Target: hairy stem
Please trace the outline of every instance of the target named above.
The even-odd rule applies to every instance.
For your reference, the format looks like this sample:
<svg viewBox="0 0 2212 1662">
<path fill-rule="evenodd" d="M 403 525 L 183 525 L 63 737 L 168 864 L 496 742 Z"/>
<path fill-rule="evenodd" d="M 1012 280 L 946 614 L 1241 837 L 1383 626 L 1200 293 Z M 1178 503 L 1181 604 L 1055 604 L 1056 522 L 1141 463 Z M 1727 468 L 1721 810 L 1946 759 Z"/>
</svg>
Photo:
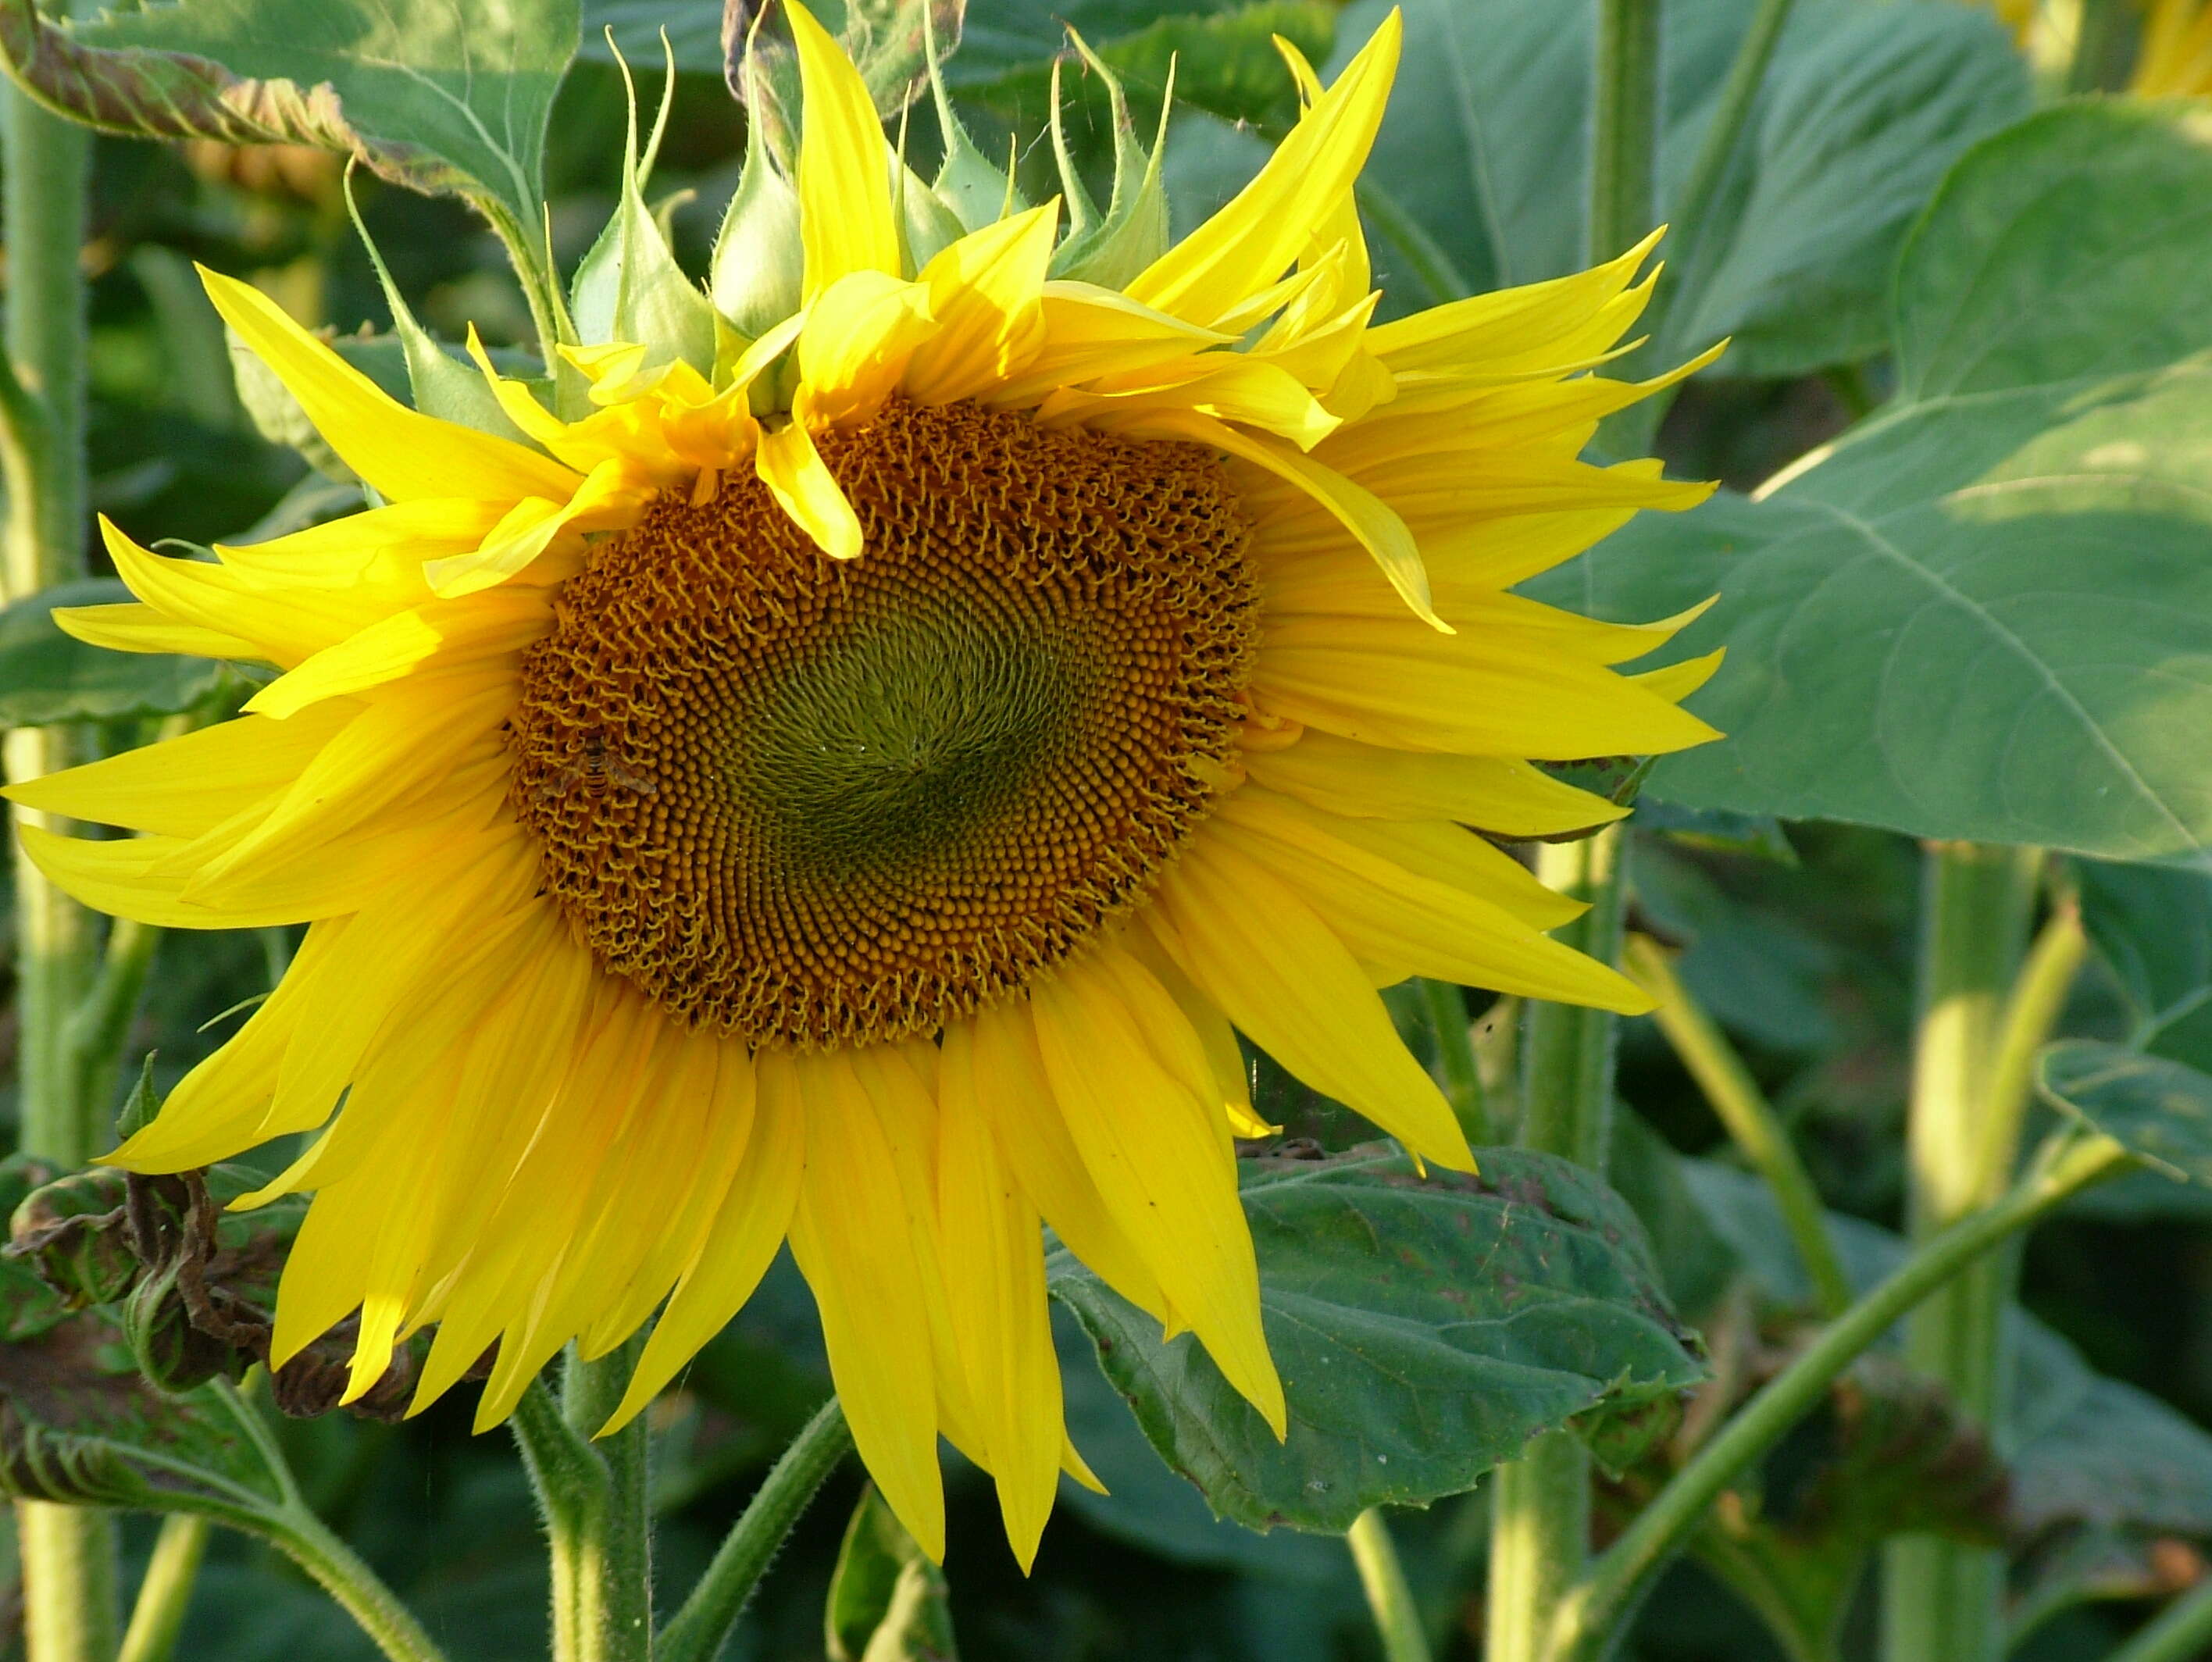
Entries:
<svg viewBox="0 0 2212 1662">
<path fill-rule="evenodd" d="M 1851 1303 L 1851 1287 L 1828 1233 L 1822 1202 L 1786 1131 L 1735 1050 L 1676 976 L 1666 952 L 1647 937 L 1635 936 L 1627 943 L 1625 960 L 1632 975 L 1659 1001 L 1653 1017 L 1732 1137 L 1771 1191 L 1814 1290 L 1817 1307 L 1824 1318 L 1834 1318 Z"/>
<path fill-rule="evenodd" d="M 642 1414 L 594 1443 L 608 1476 L 607 1502 L 598 1572 L 605 1588 L 602 1597 L 606 1632 L 605 1662 L 644 1662 L 652 1655 L 652 1526 L 649 1434 Z M 564 1385 L 563 1413 L 570 1427 L 581 1436 L 593 1437 L 621 1403 L 644 1342 L 640 1335 L 595 1362 L 571 1356 Z"/>
<path fill-rule="evenodd" d="M 347 1544 L 303 1506 L 295 1506 L 269 1518 L 259 1528 L 346 1610 L 390 1662 L 444 1662 L 442 1653 L 392 1591 Z"/>
<path fill-rule="evenodd" d="M 2017 1156 L 2021 1103 L 1997 1104 L 1990 1095 L 2008 992 L 2021 967 L 2040 860 L 2037 852 L 1954 842 L 1930 846 L 1924 860 L 1917 1021 L 1907 1140 L 1909 1234 L 1925 1242 L 2003 1194 Z M 1886 1662 L 1999 1662 L 2004 1559 L 2000 1550 L 1920 1534 L 1896 1538 L 1884 1548 L 1883 1629 Z M 1916 1312 L 1906 1330 L 1906 1361 L 1946 1386 L 1957 1409 L 2001 1441 L 2008 1374 L 2000 1320 L 2012 1281 L 2009 1256 L 1998 1255 L 1961 1275 Z"/>
<path fill-rule="evenodd" d="M 1754 1395 L 1658 1494 L 1560 1604 L 1545 1662 L 1599 1662 L 1650 1580 L 1701 1524 L 1711 1502 L 1820 1402 L 1830 1383 L 1904 1315 L 1978 1259 L 2086 1187 L 2111 1174 L 2127 1162 L 2126 1152 L 2110 1138 L 2063 1134 L 2004 1198 L 1970 1215 L 1920 1246 L 1902 1265 L 1828 1326 L 1790 1366 Z"/>
<path fill-rule="evenodd" d="M 1385 1662 L 1430 1662 L 1431 1650 L 1384 1516 L 1380 1508 L 1370 1507 L 1357 1516 L 1346 1537 L 1382 1647 Z"/>
<path fill-rule="evenodd" d="M 834 1397 L 816 1413 L 781 1457 L 716 1552 L 707 1571 L 659 1636 L 655 1650 L 656 1662 L 713 1662 L 772 1560 L 825 1479 L 853 1447 L 851 1434 L 838 1401 Z"/>
</svg>

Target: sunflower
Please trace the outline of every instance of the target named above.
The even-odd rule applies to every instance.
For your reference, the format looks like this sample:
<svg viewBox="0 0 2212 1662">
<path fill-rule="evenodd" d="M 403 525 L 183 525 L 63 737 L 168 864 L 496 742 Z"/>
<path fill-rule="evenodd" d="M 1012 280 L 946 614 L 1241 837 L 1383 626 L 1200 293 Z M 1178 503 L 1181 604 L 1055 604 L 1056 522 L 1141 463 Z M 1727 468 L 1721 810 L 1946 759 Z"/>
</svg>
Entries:
<svg viewBox="0 0 2212 1662">
<path fill-rule="evenodd" d="M 1238 1036 L 1442 1168 L 1473 1164 L 1448 1103 L 1397 1036 L 1376 990 L 1413 974 L 1633 1012 L 1644 996 L 1544 933 L 1577 913 L 1498 844 L 1591 828 L 1622 813 L 1530 761 L 1669 751 L 1714 736 L 1678 706 L 1711 661 L 1620 674 L 1673 629 L 1591 622 L 1509 591 L 1649 507 L 1684 508 L 1707 494 L 1641 460 L 1600 468 L 1577 458 L 1600 419 L 1651 390 L 1595 375 L 1645 302 L 1647 244 L 1587 273 L 1467 300 L 1379 326 L 1352 194 L 1401 48 L 1394 15 L 1326 90 L 1292 52 L 1304 113 L 1248 189 L 1172 248 L 1135 213 L 996 201 L 932 234 L 975 196 L 921 185 L 896 157 L 853 64 L 792 5 L 806 119 L 792 179 L 770 167 L 740 189 L 797 221 L 787 315 L 721 315 L 704 350 L 623 337 L 564 350 L 581 395 L 560 416 L 477 354 L 496 413 L 471 426 L 395 403 L 247 285 L 209 273 L 213 301 L 381 504 L 350 518 L 207 559 L 155 556 L 106 525 L 114 565 L 141 603 L 76 610 L 66 627 L 104 646 L 265 662 L 277 670 L 235 720 L 11 789 L 19 804 L 140 833 L 99 841 L 21 832 L 40 868 L 92 907 L 171 928 L 307 925 L 282 985 L 109 1161 L 169 1173 L 319 1128 L 298 1161 L 243 1204 L 313 1192 L 278 1296 L 273 1362 L 354 1317 L 353 1392 L 367 1390 L 409 1337 L 432 1326 L 418 1407 L 495 1352 L 477 1419 L 494 1425 L 562 1345 L 604 1355 L 658 1314 L 613 1425 L 633 1416 L 741 1307 L 786 1240 L 817 1298 L 835 1381 L 866 1465 L 926 1551 L 943 1551 L 939 1433 L 994 1476 L 1017 1554 L 1033 1555 L 1061 1469 L 1090 1480 L 1064 1432 L 1040 1225 L 1169 1331 L 1189 1331 L 1279 1435 L 1285 1419 L 1236 1179 L 1232 1137 L 1259 1135 Z"/>
</svg>

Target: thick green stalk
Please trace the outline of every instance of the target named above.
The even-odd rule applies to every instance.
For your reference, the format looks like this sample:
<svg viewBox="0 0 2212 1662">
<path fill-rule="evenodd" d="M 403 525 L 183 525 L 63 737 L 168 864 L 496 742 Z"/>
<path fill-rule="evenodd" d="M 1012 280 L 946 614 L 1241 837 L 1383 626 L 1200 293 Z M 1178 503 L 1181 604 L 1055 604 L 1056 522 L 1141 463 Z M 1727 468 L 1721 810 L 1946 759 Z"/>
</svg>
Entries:
<svg viewBox="0 0 2212 1662">
<path fill-rule="evenodd" d="M 4 240 L 8 253 L 6 390 L 0 398 L 0 446 L 9 492 L 4 526 L 0 526 L 0 601 L 13 601 L 82 573 L 86 508 L 84 288 L 78 264 L 84 231 L 91 136 L 8 88 L 0 88 L 4 106 Z M 68 1020 L 91 979 L 96 937 L 90 916 L 45 880 L 19 852 L 14 858 L 21 1148 L 73 1168 L 91 1157 L 100 1135 L 68 1046 Z M 118 1641 L 113 1520 L 97 1511 L 25 1501 L 17 1507 L 25 1590 L 28 1662 L 109 1662 Z M 29 779 L 72 764 L 75 737 L 67 728 L 20 730 L 6 736 L 5 771 L 10 779 Z"/>
<path fill-rule="evenodd" d="M 1589 1538 L 1590 1486 L 1588 1453 L 1571 1433 L 1561 1430 L 1538 1437 L 1521 1459 L 1499 1467 L 1493 1478 L 1486 1654 L 1487 1662 L 1540 1662 L 1546 1635 L 1559 1598 L 1581 1573 Z M 1522 1143 L 1603 1171 L 1609 1139 L 1616 1020 L 1610 1012 L 1534 1001 L 1527 1009 L 1522 1042 Z M 1617 825 L 1581 841 L 1541 846 L 1537 871 L 1549 887 L 1589 903 L 1589 912 L 1557 932 L 1558 938 L 1607 963 L 1619 959 L 1623 898 L 1619 870 L 1624 840 Z"/>
<path fill-rule="evenodd" d="M 758 1582 L 825 1479 L 853 1447 L 851 1434 L 838 1400 L 833 1397 L 816 1413 L 781 1457 L 717 1550 L 707 1571 L 659 1636 L 655 1651 L 656 1662 L 709 1662 L 719 1654 Z"/>
<path fill-rule="evenodd" d="M 175 1513 L 165 1518 L 143 1579 L 117 1662 L 169 1662 L 189 1609 L 191 1597 L 212 1526 L 205 1517 Z"/>
<path fill-rule="evenodd" d="M 2020 1113 L 1990 1100 L 2008 996 L 2021 963 L 2040 858 L 2036 851 L 1956 843 L 1931 845 L 1924 859 L 1917 1020 L 1907 1140 L 1909 1234 L 1924 1242 L 1993 1203 L 2005 1190 L 2016 1155 Z M 1922 1535 L 1899 1538 L 1884 1549 L 1883 1655 L 1888 1662 L 2000 1662 L 2003 1560 L 2001 1551 Z M 2002 1256 L 1973 1266 L 1929 1301 L 1907 1325 L 1905 1356 L 1911 1365 L 1946 1385 L 1957 1408 L 2002 1442 L 2008 1374 L 2000 1322 L 2010 1285 L 2009 1262 Z"/>
<path fill-rule="evenodd" d="M 1646 936 L 1632 937 L 1624 955 L 1630 973 L 1659 1003 L 1652 1016 L 1736 1143 L 1771 1190 L 1814 1291 L 1817 1306 L 1825 1319 L 1839 1314 L 1851 1301 L 1851 1288 L 1827 1230 L 1823 1204 L 1785 1129 L 1734 1049 L 1676 976 L 1667 954 Z"/>
<path fill-rule="evenodd" d="M 641 1419 L 600 1442 L 591 1438 L 621 1399 L 640 1342 L 635 1341 L 592 1364 L 569 1356 L 561 1403 L 534 1380 L 519 1404 L 511 1424 L 530 1473 L 548 1538 L 552 1577 L 552 1655 L 555 1662 L 643 1662 L 652 1655 L 649 1482 Z"/>
<path fill-rule="evenodd" d="M 2062 1134 L 2006 1196 L 1927 1240 L 1893 1273 L 1861 1299 L 1744 1405 L 1660 1491 L 1560 1604 L 1543 1662 L 1596 1662 L 1605 1655 L 1650 1580 L 1702 1523 L 1711 1505 L 1821 1400 L 1832 1381 L 1904 1315 L 1996 1247 L 2075 1194 L 2126 1164 L 2126 1152 L 2107 1137 Z"/>
<path fill-rule="evenodd" d="M 1471 1143 L 1480 1146 L 1489 1143 L 1492 1132 L 1462 991 L 1452 983 L 1427 979 L 1420 984 L 1425 1009 L 1436 1037 L 1443 1088 L 1455 1115 Z"/>
<path fill-rule="evenodd" d="M 1370 1507 L 1356 1517 L 1346 1538 L 1382 1646 L 1385 1662 L 1431 1662 L 1431 1651 L 1386 1520 L 1380 1508 Z"/>
<path fill-rule="evenodd" d="M 608 1472 L 608 1501 L 599 1571 L 605 1583 L 605 1662 L 646 1662 L 653 1650 L 650 1444 L 646 1416 L 640 1413 L 620 1429 L 594 1442 Z M 640 1335 L 595 1362 L 571 1356 L 564 1383 L 563 1413 L 570 1427 L 581 1436 L 594 1437 L 621 1403 L 644 1342 Z"/>
<path fill-rule="evenodd" d="M 107 1662 L 116 1647 L 118 1585 L 116 1539 L 112 1518 L 104 1511 L 45 1502 L 20 1501 L 15 1508 L 19 1551 L 23 1568 L 23 1616 L 27 1662 Z"/>
</svg>

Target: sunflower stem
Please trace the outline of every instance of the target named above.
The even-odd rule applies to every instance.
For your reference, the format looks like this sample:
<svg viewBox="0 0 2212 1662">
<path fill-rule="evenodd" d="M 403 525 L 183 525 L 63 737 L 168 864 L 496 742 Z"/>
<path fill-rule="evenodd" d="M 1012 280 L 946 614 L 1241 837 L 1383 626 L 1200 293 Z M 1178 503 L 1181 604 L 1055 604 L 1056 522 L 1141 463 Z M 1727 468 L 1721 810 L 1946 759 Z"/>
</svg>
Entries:
<svg viewBox="0 0 2212 1662">
<path fill-rule="evenodd" d="M 8 252 L 5 375 L 0 375 L 0 464 L 9 489 L 5 520 L 0 526 L 0 603 L 17 600 L 82 573 L 87 488 L 84 440 L 86 368 L 85 289 L 80 269 L 90 159 L 90 134 L 4 88 L 0 118 L 5 143 L 4 241 Z M 20 1147 L 66 1168 L 80 1167 L 94 1152 L 100 1132 L 68 1047 L 67 1021 L 91 978 L 96 937 L 88 913 L 46 882 L 18 849 L 14 864 L 18 1014 Z M 100 1511 L 24 1501 L 17 1507 L 28 1662 L 110 1662 L 117 1643 L 116 1547 L 112 1519 Z M 66 726 L 18 730 L 5 738 L 5 772 L 11 779 L 29 779 L 70 765 L 80 736 Z"/>
<path fill-rule="evenodd" d="M 303 1504 L 295 1503 L 257 1519 L 252 1527 L 282 1550 L 343 1607 L 390 1662 L 446 1662 L 442 1653 L 392 1592 L 361 1557 Z"/>
<path fill-rule="evenodd" d="M 781 1457 L 719 1549 L 705 1574 L 660 1635 L 655 1651 L 656 1662 L 709 1662 L 718 1655 L 759 1581 L 820 1486 L 853 1447 L 850 1430 L 837 1399 L 833 1397 L 816 1413 Z"/>
<path fill-rule="evenodd" d="M 1355 1518 L 1346 1539 L 1360 1578 L 1386 1662 L 1431 1662 L 1431 1652 L 1385 1518 L 1380 1508 L 1370 1507 Z"/>
<path fill-rule="evenodd" d="M 176 1513 L 164 1519 L 137 1596 L 117 1662 L 167 1662 L 173 1654 L 190 1604 L 192 1592 L 212 1526 L 205 1517 Z"/>
<path fill-rule="evenodd" d="M 1821 1399 L 1830 1385 L 1855 1359 L 1881 1340 L 1896 1321 L 2005 1242 L 2083 1189 L 2114 1174 L 2129 1162 L 2125 1150 L 2109 1138 L 2067 1131 L 2053 1137 L 2019 1181 L 1996 1204 L 1974 1211 L 1922 1244 L 1899 1267 L 1826 1327 L 1786 1368 L 1757 1392 L 1668 1483 L 1560 1601 L 1543 1662 L 1600 1662 L 1618 1639 L 1634 1606 L 1656 1575 L 1701 1526 L 1713 1501 L 1756 1462 Z"/>
<path fill-rule="evenodd" d="M 1995 1204 L 2009 1181 L 2026 1098 L 2024 1065 L 2013 1070 L 2024 1084 L 2009 1103 L 1993 1099 L 2008 993 L 2021 966 L 2041 859 L 2040 852 L 1954 842 L 1931 845 L 1925 855 L 1915 1054 L 1907 1133 L 1909 1234 L 1923 1243 Z M 1884 1548 L 1883 1653 L 1887 1662 L 1997 1662 L 2002 1653 L 2001 1612 L 2005 1559 L 1999 1550 L 1923 1535 L 1902 1537 Z M 1996 1255 L 1962 1274 L 1917 1311 L 1906 1329 L 1906 1361 L 1947 1387 L 1955 1408 L 2002 1443 L 2008 1370 L 2001 1337 L 2001 1314 L 2012 1283 L 2010 1255 Z"/>
<path fill-rule="evenodd" d="M 1492 1125 L 1473 1041 L 1473 1029 L 1462 989 L 1453 983 L 1426 979 L 1420 983 L 1425 1010 L 1434 1031 L 1443 1086 L 1453 1111 L 1469 1142 L 1479 1147 L 1492 1141 Z"/>
<path fill-rule="evenodd" d="M 652 1655 L 649 1477 L 642 1419 L 595 1443 L 591 1434 L 611 1415 L 634 1366 L 638 1340 L 592 1363 L 568 1356 L 560 1403 L 541 1382 L 532 1381 L 518 1405 L 511 1424 L 528 1469 L 548 1538 L 552 1580 L 553 1662 L 642 1662 Z"/>
<path fill-rule="evenodd" d="M 1814 1289 L 1816 1305 L 1823 1319 L 1834 1319 L 1851 1303 L 1851 1287 L 1830 1237 L 1820 1195 L 1782 1124 L 1731 1045 L 1676 976 L 1666 952 L 1646 936 L 1631 937 L 1624 954 L 1629 972 L 1658 1002 L 1653 1018 L 1738 1147 L 1767 1184 Z"/>
<path fill-rule="evenodd" d="M 1581 1572 L 1588 1548 L 1590 1491 L 1589 1455 L 1572 1433 L 1559 1429 L 1538 1437 L 1521 1459 L 1498 1468 L 1495 1477 L 1487 1608 L 1486 1662 L 1542 1662 L 1547 1635 L 1559 1599 Z M 1611 1012 L 1532 1001 L 1524 1022 L 1522 1143 L 1603 1172 L 1609 1139 L 1616 1021 Z M 1561 941 L 1607 964 L 1617 961 L 1620 946 L 1623 896 L 1619 869 L 1624 839 L 1618 825 L 1578 841 L 1540 846 L 1537 873 L 1549 887 L 1588 904 L 1588 912 L 1555 933 Z"/>
<path fill-rule="evenodd" d="M 607 1505 L 598 1570 L 604 1585 L 605 1647 L 594 1655 L 610 1662 L 647 1662 L 653 1653 L 650 1442 L 646 1415 L 639 1414 L 619 1429 L 599 1438 L 592 1447 L 600 1453 L 607 1476 Z M 622 1401 L 645 1341 L 640 1334 L 595 1362 L 571 1354 L 564 1382 L 563 1413 L 572 1428 L 582 1436 L 595 1437 Z"/>
</svg>

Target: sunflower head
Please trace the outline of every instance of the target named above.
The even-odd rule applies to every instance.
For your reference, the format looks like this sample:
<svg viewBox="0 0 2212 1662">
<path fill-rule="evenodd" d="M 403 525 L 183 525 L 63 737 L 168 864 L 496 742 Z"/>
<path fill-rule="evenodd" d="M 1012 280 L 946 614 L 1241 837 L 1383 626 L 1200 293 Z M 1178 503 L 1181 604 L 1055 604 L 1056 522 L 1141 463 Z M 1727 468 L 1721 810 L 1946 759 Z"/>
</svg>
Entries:
<svg viewBox="0 0 2212 1662">
<path fill-rule="evenodd" d="M 1305 113 L 1245 190 L 1169 247 L 1156 159 L 1127 137 L 1112 206 L 1021 201 L 947 119 L 945 169 L 926 185 L 904 167 L 851 62 L 792 4 L 805 135 L 790 164 L 752 152 L 705 288 L 682 279 L 637 189 L 653 147 L 632 145 L 624 201 L 573 288 L 552 389 L 439 357 L 416 410 L 393 403 L 247 285 L 210 274 L 215 303 L 376 496 L 368 512 L 205 560 L 157 556 L 109 526 L 108 548 L 138 602 L 65 615 L 95 643 L 264 661 L 278 671 L 234 721 L 21 786 L 16 802 L 141 834 L 94 841 L 23 832 L 32 858 L 89 904 L 173 928 L 308 925 L 283 985 L 110 1160 L 171 1172 L 307 1131 L 308 1151 L 255 1196 L 314 1192 L 280 1293 L 275 1360 L 354 1318 L 356 1395 L 425 1332 L 419 1404 L 495 1353 L 478 1417 L 495 1423 L 564 1344 L 598 1356 L 654 1321 L 618 1421 L 635 1413 L 741 1306 L 786 1240 L 812 1288 L 854 1436 L 888 1500 L 928 1551 L 941 1552 L 940 1433 L 994 1475 L 1018 1551 L 1033 1553 L 1060 1470 L 1089 1477 L 1066 1435 L 1044 1300 L 1043 1225 L 1133 1304 L 1196 1339 L 1279 1435 L 1286 1421 L 1237 1193 L 1233 1137 L 1267 1134 L 1247 1095 L 1247 1045 L 1443 1166 L 1472 1163 L 1446 1101 L 1400 1040 L 1376 990 L 1411 975 L 1635 1010 L 1649 1001 L 1544 932 L 1576 914 L 1499 845 L 1596 827 L 1622 812 L 1532 763 L 1679 749 L 1713 736 L 1679 705 L 1711 663 L 1621 673 L 1674 629 L 1594 623 L 1511 592 L 1645 508 L 1686 507 L 1706 488 L 1578 458 L 1600 419 L 1653 390 L 1599 373 L 1645 302 L 1648 243 L 1597 269 L 1381 325 L 1352 191 L 1385 104 L 1401 37 L 1394 15 L 1327 87 L 1291 52 Z"/>
</svg>

